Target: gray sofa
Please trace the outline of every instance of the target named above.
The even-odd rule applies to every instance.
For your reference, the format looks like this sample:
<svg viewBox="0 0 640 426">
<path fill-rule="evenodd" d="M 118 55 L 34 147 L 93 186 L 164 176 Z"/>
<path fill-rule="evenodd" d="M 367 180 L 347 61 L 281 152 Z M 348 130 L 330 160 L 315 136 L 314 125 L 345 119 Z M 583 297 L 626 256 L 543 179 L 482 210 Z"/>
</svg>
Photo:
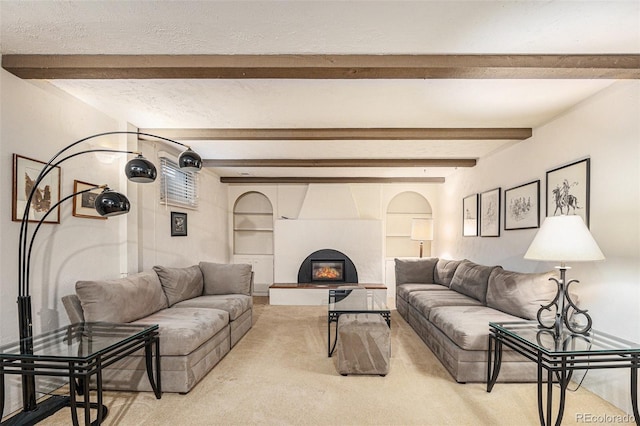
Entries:
<svg viewBox="0 0 640 426">
<path fill-rule="evenodd" d="M 536 319 L 537 312 L 541 305 L 547 304 L 555 297 L 557 285 L 548 279 L 555 275 L 554 271 L 543 273 L 522 273 L 507 271 L 499 266 L 483 266 L 467 260 L 458 261 L 431 258 L 415 260 L 395 259 L 396 285 L 396 305 L 398 311 L 458 382 L 486 382 L 489 322 L 517 321 L 524 319 Z M 505 347 L 499 380 L 506 382 L 536 381 L 535 364 Z"/>
<path fill-rule="evenodd" d="M 200 264 L 184 268 L 171 268 L 156 266 L 153 271 L 143 272 L 117 280 L 80 281 L 76 282 L 76 294 L 64 296 L 62 300 L 71 322 L 94 321 L 124 323 L 159 324 L 162 391 L 185 393 L 194 387 L 231 349 L 252 326 L 252 284 L 253 276 L 250 265 L 200 262 Z M 151 391 L 145 368 L 144 353 L 135 353 L 103 370 L 103 389 Z"/>
</svg>

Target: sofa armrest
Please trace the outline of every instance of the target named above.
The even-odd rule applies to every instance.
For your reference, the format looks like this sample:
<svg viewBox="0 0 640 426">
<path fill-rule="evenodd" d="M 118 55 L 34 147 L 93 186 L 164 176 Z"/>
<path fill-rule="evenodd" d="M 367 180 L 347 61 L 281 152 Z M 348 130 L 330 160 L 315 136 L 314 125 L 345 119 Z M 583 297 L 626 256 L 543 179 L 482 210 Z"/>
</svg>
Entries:
<svg viewBox="0 0 640 426">
<path fill-rule="evenodd" d="M 76 294 L 72 294 L 62 297 L 62 302 L 69 318 L 71 324 L 85 321 L 83 312 L 80 300 Z"/>
</svg>

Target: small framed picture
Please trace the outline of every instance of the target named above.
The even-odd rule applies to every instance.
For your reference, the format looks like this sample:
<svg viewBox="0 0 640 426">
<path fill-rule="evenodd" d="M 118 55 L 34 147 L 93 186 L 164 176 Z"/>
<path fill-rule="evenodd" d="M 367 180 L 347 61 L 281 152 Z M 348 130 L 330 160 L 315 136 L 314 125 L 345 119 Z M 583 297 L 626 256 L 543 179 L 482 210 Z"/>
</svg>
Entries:
<svg viewBox="0 0 640 426">
<path fill-rule="evenodd" d="M 571 215 L 578 215 L 582 217 L 588 228 L 589 224 L 589 212 L 590 164 L 590 159 L 589 158 L 550 170 L 546 174 L 546 216 Z"/>
<path fill-rule="evenodd" d="M 103 191 L 99 188 L 74 196 L 73 201 L 73 208 L 72 215 L 76 217 L 106 220 L 107 218 L 100 215 L 95 209 L 95 198 Z M 74 180 L 74 193 L 76 193 L 99 185 L 90 184 L 90 183 Z"/>
<path fill-rule="evenodd" d="M 484 192 L 480 194 L 480 237 L 500 237 L 500 198 L 501 188 L 497 188 L 492 190 Z"/>
<path fill-rule="evenodd" d="M 27 205 L 27 200 L 41 171 L 45 168 L 46 163 L 15 154 L 13 154 L 13 177 L 12 200 L 12 220 L 21 222 Z M 49 212 L 54 205 L 60 201 L 60 167 L 55 167 L 46 175 L 36 188 L 29 207 L 27 217 L 29 222 L 38 222 L 47 216 L 43 223 L 60 223 L 59 205 L 54 211 Z"/>
<path fill-rule="evenodd" d="M 504 195 L 505 202 L 504 209 L 504 215 L 505 219 L 504 230 L 512 230 L 538 228 L 540 223 L 540 180 L 536 180 L 528 183 L 505 190 Z"/>
<path fill-rule="evenodd" d="M 463 237 L 473 237 L 478 236 L 478 194 L 475 194 L 468 196 L 463 199 Z"/>
<path fill-rule="evenodd" d="M 177 212 L 171 212 L 171 236 L 187 236 L 187 213 Z"/>
</svg>

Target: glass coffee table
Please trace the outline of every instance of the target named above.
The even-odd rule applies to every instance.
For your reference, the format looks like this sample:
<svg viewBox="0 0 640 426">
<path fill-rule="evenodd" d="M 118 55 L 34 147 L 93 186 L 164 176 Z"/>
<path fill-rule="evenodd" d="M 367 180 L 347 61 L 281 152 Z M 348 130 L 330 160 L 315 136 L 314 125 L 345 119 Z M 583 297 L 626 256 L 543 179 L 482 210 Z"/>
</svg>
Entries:
<svg viewBox="0 0 640 426">
<path fill-rule="evenodd" d="M 157 399 L 161 399 L 160 363 L 158 325 L 125 324 L 84 322 L 70 325 L 4 346 L 0 347 L 0 419 L 4 410 L 4 378 L 6 374 L 38 376 L 65 377 L 69 379 L 69 396 L 55 395 L 39 403 L 36 410 L 22 412 L 8 419 L 5 424 L 33 424 L 47 417 L 63 407 L 71 407 L 73 425 L 78 425 L 77 408 L 84 408 L 85 425 L 99 424 L 107 417 L 108 409 L 103 405 L 102 386 L 102 370 L 119 360 L 139 350 L 144 350 L 148 378 Z M 95 378 L 96 403 L 89 402 L 91 390 L 89 385 L 91 378 Z M 97 413 L 95 421 L 91 420 L 90 408 L 96 409 Z M 76 395 L 84 395 L 83 401 L 79 403 L 76 399 Z"/>
<path fill-rule="evenodd" d="M 499 374 L 502 356 L 503 345 L 537 363 L 537 389 L 539 417 L 541 425 L 560 424 L 562 420 L 567 387 L 575 370 L 622 368 L 630 368 L 630 394 L 636 424 L 640 426 L 640 415 L 638 411 L 638 385 L 637 374 L 640 363 L 640 344 L 627 341 L 593 329 L 586 335 L 575 334 L 565 329 L 557 336 L 553 330 L 541 329 L 536 321 L 519 321 L 515 322 L 489 323 L 490 328 L 487 373 L 487 392 L 491 392 Z M 558 384 L 560 393 L 557 413 L 554 422 L 552 408 L 554 382 Z M 546 403 L 543 397 L 543 384 L 546 380 Z M 546 378 L 543 370 L 547 371 Z"/>
<path fill-rule="evenodd" d="M 331 357 L 335 349 L 338 337 L 336 329 L 335 338 L 332 345 L 331 334 L 331 324 L 336 322 L 336 327 L 340 315 L 348 313 L 376 313 L 381 315 L 386 321 L 388 326 L 390 326 L 390 312 L 385 299 L 381 294 L 373 290 L 362 287 L 356 287 L 346 286 L 345 288 L 329 289 L 328 320 L 328 356 Z"/>
</svg>

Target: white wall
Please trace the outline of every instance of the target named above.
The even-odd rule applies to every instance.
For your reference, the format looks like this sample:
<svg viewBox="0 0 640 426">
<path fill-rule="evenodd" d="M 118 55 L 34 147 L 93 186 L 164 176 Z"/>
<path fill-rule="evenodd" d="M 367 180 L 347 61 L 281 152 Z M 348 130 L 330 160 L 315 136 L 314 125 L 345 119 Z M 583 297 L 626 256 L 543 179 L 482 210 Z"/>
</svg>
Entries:
<svg viewBox="0 0 640 426">
<path fill-rule="evenodd" d="M 170 238 L 169 223 L 170 210 L 159 205 L 157 184 L 134 184 L 127 181 L 122 172 L 127 156 L 117 154 L 113 164 L 100 163 L 93 154 L 86 154 L 61 164 L 61 193 L 63 197 L 73 192 L 73 179 L 99 184 L 109 184 L 113 189 L 126 194 L 133 205 L 129 215 L 100 220 L 72 217 L 72 200 L 62 204 L 61 223 L 43 225 L 38 234 L 32 261 L 31 288 L 35 334 L 69 324 L 60 297 L 74 292 L 75 282 L 80 279 L 109 279 L 148 268 L 156 264 L 179 266 L 196 263 L 200 260 L 224 261 L 228 260 L 227 189 L 212 172 L 203 172 L 200 179 L 201 188 L 200 211 L 189 211 L 189 236 Z M 130 129 L 126 123 L 121 123 L 76 100 L 48 85 L 37 86 L 0 69 L 0 217 L 0 274 L 3 278 L 0 288 L 0 344 L 9 343 L 18 339 L 17 301 L 17 246 L 20 224 L 11 220 L 12 153 L 47 162 L 58 150 L 74 141 L 101 132 Z M 12 376 L 7 380 L 5 414 L 18 410 L 22 405 L 19 376 Z M 104 147 L 126 149 L 134 143 L 125 135 L 95 139 L 81 145 L 85 149 Z M 38 379 L 39 389 L 50 391 L 59 381 L 46 380 L 48 386 Z M 147 157 L 157 165 L 157 160 L 152 145 L 143 147 Z"/>
<path fill-rule="evenodd" d="M 587 157 L 591 157 L 590 230 L 606 256 L 606 262 L 573 264 L 568 276 L 582 281 L 572 287 L 579 294 L 582 305 L 588 309 L 594 321 L 594 328 L 640 343 L 640 211 L 640 83 L 634 80 L 616 83 L 552 121 L 534 130 L 532 138 L 480 161 L 476 168 L 459 171 L 447 180 L 443 188 L 439 218 L 436 222 L 438 242 L 435 254 L 440 257 L 465 258 L 484 264 L 498 264 L 508 269 L 526 272 L 552 269 L 554 264 L 524 260 L 523 256 L 537 230 L 502 230 L 499 238 L 461 237 L 462 200 L 465 196 L 499 187 L 503 190 L 537 179 L 541 179 L 541 218 L 545 217 L 545 171 Z M 630 412 L 629 373 L 625 369 L 605 372 L 590 371 L 584 385 L 626 411 Z"/>
</svg>

